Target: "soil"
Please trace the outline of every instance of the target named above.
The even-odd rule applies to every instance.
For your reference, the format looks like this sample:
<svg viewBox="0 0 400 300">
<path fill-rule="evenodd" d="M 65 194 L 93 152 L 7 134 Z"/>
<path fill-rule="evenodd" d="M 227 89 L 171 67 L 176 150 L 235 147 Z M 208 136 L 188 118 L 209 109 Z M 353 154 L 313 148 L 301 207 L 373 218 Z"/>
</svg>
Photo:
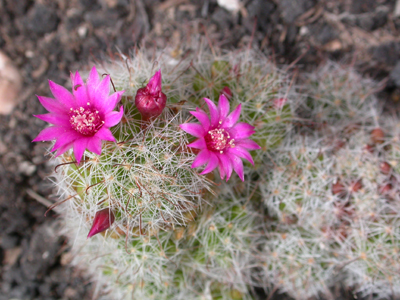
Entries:
<svg viewBox="0 0 400 300">
<path fill-rule="evenodd" d="M 91 282 L 82 272 L 69 266 L 68 246 L 65 238 L 57 234 L 57 213 L 49 212 L 45 218 L 46 207 L 39 201 L 50 198 L 54 188 L 46 178 L 52 171 L 45 154 L 49 144 L 31 142 L 46 124 L 31 115 L 45 113 L 34 94 L 50 96 L 47 79 L 69 87 L 69 71 L 89 69 L 90 63 L 118 52 L 127 53 L 135 47 L 162 48 L 176 48 L 197 34 L 206 35 L 213 46 L 229 49 L 236 49 L 242 47 L 258 47 L 279 64 L 291 64 L 301 71 L 310 71 L 326 59 L 332 59 L 352 65 L 363 74 L 382 82 L 381 100 L 390 103 L 400 101 L 400 16 L 394 16 L 396 0 L 245 0 L 239 12 L 232 13 L 218 6 L 216 0 L 130 0 L 0 0 L 0 48 L 18 67 L 24 79 L 21 102 L 10 115 L 0 117 L 0 300 L 17 299 L 91 299 Z M 338 289 L 336 299 L 356 299 L 352 292 Z M 284 295 L 274 294 L 270 299 L 289 299 Z"/>
</svg>

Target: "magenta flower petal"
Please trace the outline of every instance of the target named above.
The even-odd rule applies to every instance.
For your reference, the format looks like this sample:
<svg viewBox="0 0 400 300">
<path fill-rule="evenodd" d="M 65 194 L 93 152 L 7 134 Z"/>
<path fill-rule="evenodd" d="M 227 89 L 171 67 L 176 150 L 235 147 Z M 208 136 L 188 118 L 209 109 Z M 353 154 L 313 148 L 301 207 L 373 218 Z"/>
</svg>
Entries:
<svg viewBox="0 0 400 300">
<path fill-rule="evenodd" d="M 220 174 L 220 178 L 222 179 L 225 178 L 226 175 L 225 170 L 221 163 L 219 163 L 218 168 Z"/>
<path fill-rule="evenodd" d="M 218 106 L 219 114 L 219 121 L 223 121 L 227 116 L 229 112 L 230 108 L 229 102 L 228 100 L 224 94 L 221 94 L 219 100 Z"/>
<path fill-rule="evenodd" d="M 240 123 L 236 124 L 240 117 L 241 107 L 240 103 L 229 115 L 229 110 L 230 106 L 227 98 L 221 94 L 217 108 L 211 100 L 204 98 L 209 108 L 211 121 L 210 122 L 206 113 L 198 108 L 190 113 L 200 121 L 200 124 L 192 123 L 184 123 L 179 126 L 188 133 L 198 138 L 197 140 L 186 146 L 196 148 L 201 150 L 193 162 L 191 167 L 195 168 L 208 163 L 201 174 L 206 174 L 218 167 L 221 179 L 226 178 L 227 182 L 234 170 L 242 181 L 244 180 L 244 172 L 242 158 L 247 160 L 254 165 L 254 162 L 248 150 L 253 150 L 260 149 L 260 146 L 248 138 L 255 133 L 254 127 L 246 123 Z"/>
<path fill-rule="evenodd" d="M 57 152 L 55 156 L 56 157 L 57 157 L 63 154 L 67 151 L 73 147 L 73 143 L 69 143 L 71 144 L 65 144 L 57 150 Z"/>
<path fill-rule="evenodd" d="M 204 100 L 207 104 L 210 112 L 211 123 L 211 127 L 213 128 L 217 127 L 219 120 L 219 113 L 218 109 L 215 105 L 210 99 L 206 98 L 204 98 Z"/>
<path fill-rule="evenodd" d="M 95 135 L 96 137 L 102 139 L 100 140 L 105 140 L 113 142 L 115 141 L 115 138 L 111 132 L 108 128 L 102 127 Z"/>
<path fill-rule="evenodd" d="M 78 71 L 77 70 L 75 74 L 71 73 L 72 90 L 74 97 L 75 97 L 77 106 L 86 106 L 88 102 L 90 102 L 89 96 L 88 94 L 87 87 L 84 83 Z"/>
<path fill-rule="evenodd" d="M 191 123 L 185 123 L 180 125 L 180 128 L 186 132 L 194 136 L 199 138 L 204 136 L 205 132 L 204 128 L 199 124 Z"/>
<path fill-rule="evenodd" d="M 73 144 L 74 153 L 77 163 L 80 163 L 81 160 L 84 152 L 87 147 L 88 143 L 88 138 L 82 138 L 78 140 L 75 140 Z"/>
<path fill-rule="evenodd" d="M 87 149 L 92 152 L 98 155 L 100 155 L 102 151 L 101 145 L 102 147 L 102 143 L 101 139 L 95 136 L 95 137 L 92 138 L 88 140 Z"/>
<path fill-rule="evenodd" d="M 49 81 L 49 86 L 51 91 L 55 98 L 67 108 L 72 107 L 76 105 L 74 96 L 65 88 L 57 84 L 50 80 Z"/>
<path fill-rule="evenodd" d="M 198 154 L 196 158 L 192 164 L 191 168 L 195 168 L 200 166 L 208 162 L 210 158 L 210 154 L 209 150 L 205 149 Z"/>
<path fill-rule="evenodd" d="M 232 138 L 236 139 L 234 140 L 240 139 L 247 138 L 251 136 L 251 135 L 255 133 L 254 127 L 246 123 L 237 123 L 236 125 L 232 127 L 230 131 Z"/>
<path fill-rule="evenodd" d="M 208 130 L 210 126 L 210 121 L 208 116 L 204 111 L 198 110 L 196 111 L 191 111 L 190 113 L 198 119 L 203 127 L 205 131 L 209 131 Z"/>
<path fill-rule="evenodd" d="M 218 158 L 220 162 L 220 164 L 224 170 L 224 172 L 226 176 L 226 181 L 228 181 L 231 176 L 233 170 L 232 167 L 231 161 L 228 156 L 229 155 L 218 155 Z M 223 179 L 222 175 L 221 178 L 222 179 Z"/>
<path fill-rule="evenodd" d="M 107 113 L 113 110 L 118 102 L 121 100 L 122 94 L 126 91 L 119 91 L 114 93 L 108 97 L 106 105 L 104 105 L 104 109 L 105 113 Z"/>
<path fill-rule="evenodd" d="M 56 127 L 52 126 L 44 129 L 39 134 L 32 142 L 48 141 L 56 139 L 58 137 L 65 132 L 65 128 L 61 127 Z"/>
<path fill-rule="evenodd" d="M 68 115 L 63 115 L 51 113 L 47 114 L 37 115 L 34 115 L 34 116 L 42 120 L 55 125 L 65 127 L 70 127 L 70 123 L 68 117 Z"/>
<path fill-rule="evenodd" d="M 238 146 L 240 146 L 246 149 L 253 150 L 257 150 L 262 148 L 255 142 L 251 140 L 245 139 L 243 140 L 237 141 L 236 144 Z"/>
<path fill-rule="evenodd" d="M 222 125 L 225 128 L 231 128 L 238 120 L 240 116 L 241 110 L 241 104 L 239 104 L 233 112 L 231 112 L 223 122 Z"/>
<path fill-rule="evenodd" d="M 87 88 L 87 92 L 90 99 L 94 99 L 93 98 L 96 92 L 97 87 L 99 84 L 99 75 L 98 75 L 96 67 L 95 66 L 92 68 L 86 83 Z"/>
<path fill-rule="evenodd" d="M 215 169 L 218 165 L 219 161 L 217 156 L 216 154 L 211 152 L 210 155 L 209 161 L 206 167 L 200 174 L 205 174 L 209 173 Z"/>
<path fill-rule="evenodd" d="M 123 114 L 123 108 L 121 105 L 119 113 L 118 111 L 112 111 L 108 113 L 105 117 L 105 121 L 104 126 L 108 127 L 112 127 L 119 123 L 121 121 Z"/>
<path fill-rule="evenodd" d="M 203 149 L 207 148 L 207 146 L 204 138 L 201 138 L 199 139 L 194 142 L 187 145 L 187 147 L 189 147 L 197 149 Z"/>
<path fill-rule="evenodd" d="M 68 130 L 70 131 L 65 132 L 58 136 L 56 141 L 51 151 L 54 151 L 58 149 L 64 145 L 65 144 L 69 144 L 80 138 L 80 134 L 73 130 Z"/>
<path fill-rule="evenodd" d="M 162 86 L 161 77 L 161 68 L 159 71 L 158 70 L 149 81 L 148 85 L 147 86 L 149 90 L 150 93 L 153 94 L 159 93 L 161 90 L 161 84 Z"/>
<path fill-rule="evenodd" d="M 70 76 L 73 87 L 71 93 L 63 87 L 51 81 L 49 83 L 51 91 L 56 99 L 38 96 L 39 100 L 42 104 L 50 113 L 36 116 L 40 119 L 55 125 L 42 131 L 33 141 L 57 140 L 56 141 L 51 151 L 57 151 L 56 156 L 61 155 L 71 148 L 73 148 L 75 153 L 75 157 L 78 163 L 80 162 L 86 149 L 100 155 L 102 140 L 116 141 L 109 128 L 120 122 L 123 115 L 123 106 L 118 112 L 113 110 L 121 98 L 123 91 L 109 95 L 110 91 L 110 75 L 106 76 L 101 82 L 99 76 L 95 67 L 93 67 L 86 82 L 83 81 L 79 73 L 71 74 Z"/>
<path fill-rule="evenodd" d="M 229 156 L 230 159 L 234 170 L 238 175 L 241 180 L 244 181 L 243 161 L 242 163 L 242 161 L 238 156 L 232 155 Z M 227 179 L 228 181 L 228 178 Z"/>
<path fill-rule="evenodd" d="M 69 112 L 68 111 L 68 109 L 62 104 L 57 100 L 55 99 L 42 96 L 37 96 L 39 101 L 46 110 L 53 113 L 57 113 L 61 114 Z"/>
<path fill-rule="evenodd" d="M 107 103 L 106 99 L 108 99 L 110 91 L 110 75 L 107 75 L 99 84 L 96 90 L 95 89 L 95 93 L 91 98 L 94 102 L 96 107 L 101 110 L 105 110 L 105 107 L 106 109 L 108 103 Z"/>
<path fill-rule="evenodd" d="M 252 157 L 248 151 L 239 146 L 234 147 L 236 148 L 232 148 L 228 150 L 228 153 L 232 156 L 237 156 L 241 158 L 243 158 L 247 160 L 253 165 L 254 165 L 254 161 L 253 161 Z"/>
</svg>

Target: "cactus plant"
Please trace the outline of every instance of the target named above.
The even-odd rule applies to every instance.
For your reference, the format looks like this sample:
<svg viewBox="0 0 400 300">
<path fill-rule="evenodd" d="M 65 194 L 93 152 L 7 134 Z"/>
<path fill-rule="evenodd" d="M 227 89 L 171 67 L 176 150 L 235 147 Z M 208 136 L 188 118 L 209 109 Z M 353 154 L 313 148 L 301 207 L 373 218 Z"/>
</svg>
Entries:
<svg viewBox="0 0 400 300">
<path fill-rule="evenodd" d="M 64 209 L 63 216 L 65 232 L 71 239 L 76 264 L 88 269 L 98 284 L 98 295 L 105 294 L 113 299 L 253 299 L 252 294 L 248 288 L 254 285 L 251 268 L 255 249 L 254 241 L 258 235 L 255 224 L 261 222 L 261 217 L 249 202 L 247 190 L 254 187 L 251 178 L 257 168 L 246 163 L 240 177 L 249 183 L 236 184 L 222 183 L 213 173 L 206 176 L 191 166 L 197 154 L 187 146 L 194 140 L 178 126 L 191 121 L 190 109 L 204 106 L 203 97 L 208 96 L 214 104 L 223 90 L 227 93 L 231 107 L 241 106 L 244 113 L 240 120 L 255 125 L 255 139 L 266 149 L 277 147 L 293 126 L 295 105 L 289 77 L 277 69 L 266 58 L 255 52 L 229 53 L 213 56 L 207 51 L 198 52 L 180 62 L 165 53 L 160 54 L 155 64 L 140 51 L 131 57 L 121 55 L 121 60 L 111 61 L 97 68 L 101 74 L 109 74 L 115 91 L 125 91 L 121 98 L 124 114 L 122 121 L 111 129 L 116 142 L 103 142 L 101 153 L 85 151 L 79 164 L 74 159 L 72 148 L 58 158 L 54 179 Z M 161 115 L 143 119 L 133 101 L 137 92 L 145 86 L 157 68 L 162 71 L 162 91 L 167 99 L 167 104 Z M 262 153 L 254 155 L 259 167 L 263 157 Z M 236 183 L 240 179 L 235 175 L 229 180 Z M 247 96 L 250 90 L 255 92 L 251 97 Z M 85 238 L 89 231 L 90 240 Z"/>
<path fill-rule="evenodd" d="M 101 151 L 86 151 L 77 162 L 71 149 L 67 151 L 54 162 L 57 167 L 53 177 L 63 208 L 64 233 L 70 237 L 75 264 L 87 269 L 97 283 L 97 297 L 111 299 L 254 299 L 253 287 L 276 288 L 300 300 L 330 293 L 330 287 L 341 281 L 349 287 L 366 294 L 376 293 L 382 300 L 389 294 L 399 294 L 398 251 L 400 242 L 399 221 L 399 131 L 395 117 L 389 119 L 383 115 L 373 95 L 374 83 L 359 76 L 351 70 L 329 63 L 304 79 L 300 89 L 291 82 L 290 76 L 273 65 L 264 55 L 250 50 L 222 53 L 208 50 L 201 44 L 194 46 L 190 55 L 176 56 L 176 52 L 159 52 L 156 61 L 150 59 L 143 50 L 109 61 L 98 67 L 101 74 L 109 74 L 116 92 L 120 94 L 124 113 L 120 123 L 111 128 L 115 142 L 103 142 Z M 183 130 L 193 133 L 185 124 L 192 122 L 191 111 L 198 107 L 197 113 L 221 98 L 228 101 L 231 107 L 241 107 L 240 122 L 249 123 L 247 137 L 262 147 L 253 153 L 254 166 L 246 161 L 226 183 L 219 179 L 229 174 L 221 163 L 219 171 L 199 173 L 193 164 L 198 153 L 189 146 L 197 141 Z M 139 92 L 148 87 L 167 100 L 160 115 L 145 115 L 154 103 L 142 102 L 141 112 L 134 104 Z"/>
<path fill-rule="evenodd" d="M 368 90 L 375 88 L 371 81 L 363 80 L 351 70 L 330 63 L 309 77 L 309 97 L 306 108 L 301 113 L 308 113 L 315 130 L 299 129 L 298 133 L 285 140 L 285 145 L 275 152 L 260 185 L 269 220 L 265 225 L 267 238 L 263 247 L 266 264 L 262 272 L 266 284 L 271 282 L 297 299 L 304 299 L 321 294 L 330 294 L 330 288 L 340 280 L 348 287 L 364 295 L 376 295 L 377 299 L 386 299 L 391 295 L 400 295 L 398 252 L 400 245 L 399 217 L 400 213 L 400 203 L 398 193 L 397 157 L 399 148 L 398 139 L 398 127 L 394 118 L 383 116 L 375 98 Z"/>
</svg>

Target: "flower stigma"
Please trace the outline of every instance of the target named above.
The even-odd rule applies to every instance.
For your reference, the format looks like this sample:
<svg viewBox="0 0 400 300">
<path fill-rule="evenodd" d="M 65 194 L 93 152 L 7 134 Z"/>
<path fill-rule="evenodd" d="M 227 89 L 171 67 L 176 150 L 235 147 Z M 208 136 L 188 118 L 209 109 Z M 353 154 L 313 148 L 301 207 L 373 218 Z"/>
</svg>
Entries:
<svg viewBox="0 0 400 300">
<path fill-rule="evenodd" d="M 90 108 L 85 108 L 81 107 L 74 110 L 72 107 L 70 110 L 70 116 L 69 120 L 72 128 L 83 135 L 88 136 L 92 136 L 103 126 L 104 122 L 100 116 L 98 111 L 94 109 Z"/>
<path fill-rule="evenodd" d="M 221 129 L 217 128 L 209 131 L 208 132 L 205 137 L 206 144 L 208 149 L 213 151 L 217 151 L 223 154 L 223 150 L 227 148 L 235 148 L 234 139 L 230 139 L 230 135 L 229 134 L 225 129 Z"/>
</svg>

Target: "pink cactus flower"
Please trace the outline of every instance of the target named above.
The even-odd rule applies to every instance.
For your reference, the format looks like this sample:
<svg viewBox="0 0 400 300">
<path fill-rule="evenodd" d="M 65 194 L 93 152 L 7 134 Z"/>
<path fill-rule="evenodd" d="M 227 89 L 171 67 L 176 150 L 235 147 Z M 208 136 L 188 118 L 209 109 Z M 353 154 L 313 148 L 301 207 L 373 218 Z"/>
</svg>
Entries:
<svg viewBox="0 0 400 300">
<path fill-rule="evenodd" d="M 150 118 L 154 118 L 160 115 L 165 107 L 167 98 L 165 94 L 162 92 L 161 69 L 155 73 L 155 74 L 149 81 L 149 83 L 145 87 L 138 89 L 137 93 L 135 97 L 135 104 L 142 116 L 143 120 L 149 120 Z"/>
<path fill-rule="evenodd" d="M 108 229 L 114 222 L 115 218 L 113 212 L 108 208 L 106 208 L 96 212 L 93 222 L 92 226 L 87 237 L 88 238 L 92 237 L 93 236 L 98 233 L 102 232 Z"/>
<path fill-rule="evenodd" d="M 71 74 L 72 87 L 72 94 L 65 88 L 49 80 L 50 89 L 55 99 L 41 96 L 37 96 L 41 103 L 49 113 L 34 116 L 53 125 L 40 132 L 32 142 L 56 140 L 51 152 L 57 150 L 56 156 L 61 155 L 71 148 L 73 148 L 75 157 L 79 164 L 85 149 L 100 155 L 102 151 L 102 140 L 116 141 L 109 128 L 119 123 L 123 115 L 123 107 L 121 106 L 119 112 L 114 110 L 124 91 L 115 92 L 110 96 L 110 76 L 108 75 L 100 81 L 99 76 L 95 67 L 93 67 L 85 84 L 79 73 Z"/>
<path fill-rule="evenodd" d="M 219 99 L 218 108 L 211 100 L 204 98 L 208 106 L 210 113 L 210 117 L 202 110 L 198 108 L 190 113 L 200 121 L 200 124 L 192 123 L 185 123 L 180 125 L 181 129 L 194 136 L 198 139 L 187 146 L 201 150 L 191 166 L 195 168 L 208 163 L 201 174 L 206 174 L 218 167 L 222 180 L 226 175 L 226 182 L 230 178 L 233 170 L 237 173 L 241 180 L 244 181 L 244 175 L 242 158 L 246 159 L 252 164 L 254 164 L 253 160 L 248 151 L 253 150 L 260 149 L 260 146 L 248 138 L 255 132 L 254 127 L 246 123 L 237 123 L 240 116 L 241 108 L 241 103 L 236 107 L 234 111 L 229 114 L 230 106 L 226 96 L 222 94 Z"/>
</svg>

